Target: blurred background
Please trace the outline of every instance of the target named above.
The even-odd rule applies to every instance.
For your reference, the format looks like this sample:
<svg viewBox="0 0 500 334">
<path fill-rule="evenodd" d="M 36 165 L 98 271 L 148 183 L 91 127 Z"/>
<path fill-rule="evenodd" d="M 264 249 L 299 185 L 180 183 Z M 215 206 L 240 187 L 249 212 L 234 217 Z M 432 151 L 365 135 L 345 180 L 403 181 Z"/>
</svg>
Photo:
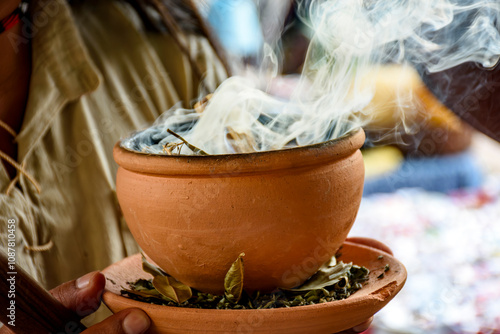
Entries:
<svg viewBox="0 0 500 334">
<path fill-rule="evenodd" d="M 374 116 L 366 127 L 367 141 L 363 150 L 366 169 L 364 196 L 357 219 L 350 236 L 363 236 L 377 239 L 389 245 L 397 258 L 407 266 L 408 280 L 404 289 L 391 303 L 376 316 L 370 333 L 500 333 L 500 144 L 470 127 L 451 112 L 427 89 L 416 71 L 412 68 L 388 64 L 372 74 L 377 86 L 372 104 L 367 107 Z M 280 79 L 275 81 L 271 90 L 273 94 L 286 98 L 298 79 L 312 32 L 297 17 L 296 6 L 293 1 L 237 0 L 204 0 L 199 2 L 200 8 L 235 64 L 241 68 L 255 67 L 258 71 L 263 53 L 263 42 L 268 43 L 283 60 L 279 68 Z M 396 98 L 406 100 L 404 110 L 396 107 Z M 399 124 L 400 114 L 404 112 L 405 124 Z"/>
</svg>

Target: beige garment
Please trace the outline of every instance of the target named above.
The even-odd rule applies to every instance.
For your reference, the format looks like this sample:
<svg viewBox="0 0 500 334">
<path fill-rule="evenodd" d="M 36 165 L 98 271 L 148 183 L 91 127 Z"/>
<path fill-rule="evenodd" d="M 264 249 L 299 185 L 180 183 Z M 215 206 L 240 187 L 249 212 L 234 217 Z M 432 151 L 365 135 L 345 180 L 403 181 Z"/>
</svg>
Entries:
<svg viewBox="0 0 500 334">
<path fill-rule="evenodd" d="M 114 1 L 84 1 L 82 5 L 70 8 L 65 0 L 38 0 L 33 6 L 33 63 L 28 104 L 22 129 L 17 138 L 19 149 L 19 161 L 41 186 L 41 194 L 25 176 L 20 175 L 18 187 L 10 187 L 10 193 L 6 194 L 10 181 L 5 170 L 0 166 L 0 216 L 1 248 L 5 250 L 7 241 L 6 227 L 8 219 L 17 219 L 17 262 L 46 287 L 50 288 L 91 271 L 100 269 L 138 250 L 122 218 L 115 194 L 115 174 L 117 167 L 112 158 L 112 146 L 122 137 L 153 122 L 161 113 L 183 99 L 185 105 L 198 96 L 198 83 L 190 68 L 188 60 L 180 51 L 170 36 L 145 32 L 137 15 L 127 3 Z M 213 90 L 226 74 L 206 40 L 193 36 L 184 36 L 193 56 L 199 63 L 202 70 L 207 70 L 206 86 Z M 49 251 L 28 250 L 48 244 L 53 244 Z"/>
</svg>

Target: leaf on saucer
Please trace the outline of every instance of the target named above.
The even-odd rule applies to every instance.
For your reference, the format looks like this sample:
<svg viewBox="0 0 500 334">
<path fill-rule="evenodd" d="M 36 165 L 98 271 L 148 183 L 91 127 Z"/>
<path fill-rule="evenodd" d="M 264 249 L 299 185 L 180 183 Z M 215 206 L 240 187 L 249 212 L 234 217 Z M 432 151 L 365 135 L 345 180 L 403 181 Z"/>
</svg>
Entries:
<svg viewBox="0 0 500 334">
<path fill-rule="evenodd" d="M 123 288 L 122 290 L 128 293 L 129 294 L 136 295 L 145 298 L 155 298 L 162 299 L 162 295 L 155 289 L 145 290 L 132 290 Z"/>
<path fill-rule="evenodd" d="M 345 264 L 341 261 L 332 267 L 328 266 L 324 266 L 317 272 L 312 276 L 302 285 L 296 288 L 292 289 L 281 289 L 285 291 L 296 292 L 301 292 L 321 289 L 335 285 L 342 281 L 348 282 L 349 278 L 348 276 L 352 266 L 352 264 Z"/>
<path fill-rule="evenodd" d="M 225 295 L 227 300 L 232 303 L 238 303 L 241 298 L 243 290 L 244 276 L 244 268 L 243 259 L 244 253 L 241 253 L 234 263 L 231 266 L 225 277 L 224 285 L 225 291 Z"/>
<path fill-rule="evenodd" d="M 133 299 L 142 301 L 150 303 L 161 304 L 167 303 L 172 301 L 168 298 L 167 298 L 161 294 L 155 289 L 151 289 L 135 290 L 135 286 L 133 290 L 129 289 L 122 288 L 122 293 L 126 293 L 127 295 Z"/>
<path fill-rule="evenodd" d="M 170 276 L 155 276 L 152 283 L 155 288 L 160 294 L 169 299 L 177 303 L 182 303 L 186 301 L 192 297 L 192 292 L 191 288 L 178 281 L 174 278 Z"/>
<path fill-rule="evenodd" d="M 324 269 L 333 267 L 337 265 L 337 259 L 334 255 L 333 257 L 320 267 L 320 269 Z"/>
<path fill-rule="evenodd" d="M 150 280 L 140 279 L 133 283 L 130 282 L 129 284 L 131 288 L 135 291 L 143 291 L 154 290 L 154 288 Z"/>
<path fill-rule="evenodd" d="M 146 257 L 141 252 L 142 258 L 142 267 L 144 271 L 150 274 L 154 277 L 159 276 L 168 276 L 168 274 L 160 268 L 154 265 L 147 261 Z"/>
</svg>

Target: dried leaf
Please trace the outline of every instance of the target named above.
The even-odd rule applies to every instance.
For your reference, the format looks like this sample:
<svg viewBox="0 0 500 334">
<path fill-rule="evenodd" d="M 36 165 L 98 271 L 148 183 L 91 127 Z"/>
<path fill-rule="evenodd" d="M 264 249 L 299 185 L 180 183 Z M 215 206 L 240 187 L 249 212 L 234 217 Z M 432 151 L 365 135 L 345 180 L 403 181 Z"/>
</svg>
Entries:
<svg viewBox="0 0 500 334">
<path fill-rule="evenodd" d="M 204 156 L 209 155 L 209 154 L 193 145 L 188 142 L 182 137 L 181 136 L 170 129 L 167 129 L 167 132 L 183 142 L 194 154 L 202 155 Z"/>
<path fill-rule="evenodd" d="M 337 260 L 336 256 L 333 256 L 333 257 L 320 267 L 320 269 L 324 269 L 333 267 L 337 265 Z"/>
<path fill-rule="evenodd" d="M 204 112 L 205 109 L 208 104 L 209 100 L 212 98 L 213 94 L 208 94 L 194 105 L 194 110 L 198 113 L 200 114 Z"/>
<path fill-rule="evenodd" d="M 324 266 L 317 272 L 307 280 L 304 284 L 299 287 L 292 289 L 283 289 L 284 291 L 297 292 L 316 290 L 335 285 L 343 279 L 348 280 L 348 274 L 353 264 L 344 264 L 342 261 L 332 267 Z"/>
<path fill-rule="evenodd" d="M 134 290 L 136 291 L 151 290 L 155 288 L 152 285 L 151 280 L 140 279 L 133 283 L 129 283 L 130 287 Z"/>
<path fill-rule="evenodd" d="M 155 289 L 145 290 L 135 290 L 125 289 L 123 288 L 122 290 L 127 292 L 130 295 L 136 295 L 145 298 L 155 298 L 162 299 L 162 295 Z"/>
<path fill-rule="evenodd" d="M 191 288 L 176 280 L 172 277 L 168 276 L 155 276 L 153 280 L 153 285 L 158 292 L 165 297 L 177 303 L 182 303 L 186 301 L 192 297 L 192 292 Z"/>
<path fill-rule="evenodd" d="M 321 268 L 323 273 L 327 272 L 331 273 L 327 287 L 317 289 L 317 286 L 307 287 L 312 284 L 315 276 L 311 277 L 300 289 L 279 291 L 271 294 L 261 294 L 257 292 L 252 295 L 243 294 L 243 262 L 241 258 L 243 254 L 232 265 L 230 271 L 234 274 L 228 276 L 228 288 L 234 288 L 231 292 L 220 296 L 193 290 L 188 290 L 180 283 L 160 269 L 149 263 L 144 259 L 148 273 L 154 273 L 157 278 L 155 282 L 151 279 L 140 279 L 134 282 L 129 282 L 130 290 L 122 288 L 122 294 L 139 301 L 161 305 L 207 309 L 255 309 L 289 307 L 323 303 L 347 298 L 363 287 L 362 283 L 369 279 L 369 270 L 364 267 L 343 264 L 332 266 L 335 260 L 328 262 Z M 347 276 L 337 277 L 345 266 L 351 266 Z M 229 277 L 240 277 L 239 283 L 233 284 L 229 283 Z M 164 294 L 160 293 L 156 287 L 160 287 Z M 240 300 L 235 302 L 239 294 Z M 195 296 L 190 297 L 192 292 Z M 384 277 L 383 273 L 379 278 Z"/>
<path fill-rule="evenodd" d="M 144 271 L 150 274 L 154 277 L 159 276 L 167 276 L 167 273 L 160 268 L 154 265 L 147 261 L 146 257 L 141 252 L 142 258 L 142 267 Z"/>
<path fill-rule="evenodd" d="M 242 132 L 236 131 L 233 127 L 229 126 L 226 129 L 226 136 L 227 142 L 231 147 L 235 153 L 246 153 L 255 152 L 256 142 L 255 144 L 255 139 L 250 131 Z"/>
<path fill-rule="evenodd" d="M 244 268 L 243 259 L 244 253 L 241 253 L 235 262 L 231 266 L 225 277 L 224 286 L 226 299 L 232 303 L 238 303 L 241 298 L 243 290 L 244 276 Z"/>
</svg>

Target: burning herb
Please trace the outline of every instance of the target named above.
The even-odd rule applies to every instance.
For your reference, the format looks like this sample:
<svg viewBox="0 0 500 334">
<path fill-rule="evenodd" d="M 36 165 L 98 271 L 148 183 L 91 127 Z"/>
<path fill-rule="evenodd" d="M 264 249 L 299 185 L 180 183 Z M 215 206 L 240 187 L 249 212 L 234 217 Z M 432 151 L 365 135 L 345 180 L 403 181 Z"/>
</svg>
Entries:
<svg viewBox="0 0 500 334">
<path fill-rule="evenodd" d="M 214 295 L 190 289 L 191 294 L 188 299 L 189 294 L 185 286 L 174 287 L 171 283 L 174 279 L 159 268 L 154 267 L 143 257 L 143 267 L 145 271 L 153 275 L 156 279 L 150 280 L 142 279 L 129 283 L 131 289 L 122 289 L 122 294 L 136 300 L 162 305 L 190 308 L 213 309 L 260 309 L 290 307 L 324 303 L 347 298 L 362 287 L 364 282 L 368 280 L 369 271 L 367 268 L 341 262 L 336 263 L 335 257 L 328 263 L 321 267 L 319 271 L 302 285 L 294 289 L 283 289 L 270 294 L 262 294 L 258 292 L 250 295 L 243 290 L 244 274 L 243 253 L 231 266 L 226 276 L 224 284 L 226 291 L 224 295 Z M 158 281 L 163 282 L 168 281 L 167 291 L 163 291 L 164 286 L 158 286 Z M 177 298 L 172 296 L 171 288 L 175 290 Z"/>
<path fill-rule="evenodd" d="M 234 151 L 236 153 L 249 153 L 255 151 L 256 143 L 254 138 L 251 133 L 247 132 L 239 132 L 234 129 L 230 125 L 226 129 L 226 138 L 228 143 Z"/>
<path fill-rule="evenodd" d="M 209 155 L 209 154 L 193 145 L 188 142 L 182 137 L 170 129 L 167 129 L 168 134 L 169 133 L 183 142 L 194 154 L 203 155 Z"/>
<path fill-rule="evenodd" d="M 200 114 L 203 113 L 210 100 L 213 96 L 213 94 L 208 94 L 195 104 L 193 109 L 198 113 Z"/>
</svg>

